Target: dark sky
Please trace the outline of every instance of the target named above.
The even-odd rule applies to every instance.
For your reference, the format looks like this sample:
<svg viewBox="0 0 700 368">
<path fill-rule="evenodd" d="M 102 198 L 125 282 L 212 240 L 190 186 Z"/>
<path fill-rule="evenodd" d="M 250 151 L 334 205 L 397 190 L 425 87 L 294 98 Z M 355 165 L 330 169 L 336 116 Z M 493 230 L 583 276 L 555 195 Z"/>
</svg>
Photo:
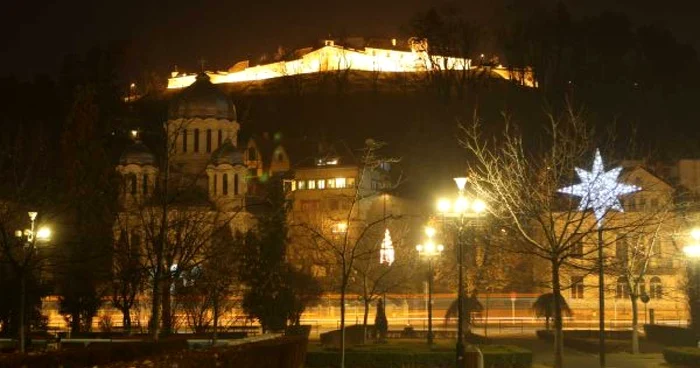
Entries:
<svg viewBox="0 0 700 368">
<path fill-rule="evenodd" d="M 25 79 L 36 73 L 56 74 L 65 54 L 83 52 L 93 45 L 115 40 L 127 41 L 128 71 L 149 69 L 164 72 L 176 65 L 185 70 L 196 68 L 198 58 L 203 57 L 211 68 L 224 69 L 239 60 L 275 50 L 278 45 L 293 47 L 306 45 L 331 33 L 370 36 L 396 36 L 399 29 L 417 12 L 446 2 L 423 0 L 325 0 L 263 0 L 233 1 L 191 0 L 150 1 L 144 0 L 99 1 L 73 0 L 37 2 L 10 0 L 16 4 L 6 5 L 0 17 L 0 30 L 3 37 L 0 53 L 0 75 L 13 74 Z M 565 2 L 574 16 L 593 14 L 606 10 L 623 11 L 636 23 L 654 23 L 668 26 L 681 41 L 694 44 L 697 50 L 700 43 L 700 28 L 691 0 L 648 1 L 644 0 L 569 0 Z M 512 1 L 524 2 L 533 0 L 476 0 L 458 2 L 468 16 L 485 24 L 497 24 L 506 4 Z"/>
</svg>

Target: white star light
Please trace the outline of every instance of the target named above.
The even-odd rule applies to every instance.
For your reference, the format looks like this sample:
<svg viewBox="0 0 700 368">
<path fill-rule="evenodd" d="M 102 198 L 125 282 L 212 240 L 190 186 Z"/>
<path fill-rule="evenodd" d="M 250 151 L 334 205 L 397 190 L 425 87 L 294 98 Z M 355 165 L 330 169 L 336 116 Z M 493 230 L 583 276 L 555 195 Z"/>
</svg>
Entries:
<svg viewBox="0 0 700 368">
<path fill-rule="evenodd" d="M 576 167 L 576 172 L 580 179 L 581 183 L 566 187 L 559 190 L 558 192 L 581 197 L 581 201 L 578 207 L 578 211 L 584 211 L 587 209 L 593 209 L 599 228 L 601 226 L 604 215 L 611 209 L 622 212 L 624 211 L 620 202 L 618 196 L 624 195 L 640 191 L 640 187 L 617 182 L 617 180 L 622 168 L 618 167 L 605 172 L 602 159 L 599 150 L 596 150 L 593 166 L 590 172 Z"/>
</svg>

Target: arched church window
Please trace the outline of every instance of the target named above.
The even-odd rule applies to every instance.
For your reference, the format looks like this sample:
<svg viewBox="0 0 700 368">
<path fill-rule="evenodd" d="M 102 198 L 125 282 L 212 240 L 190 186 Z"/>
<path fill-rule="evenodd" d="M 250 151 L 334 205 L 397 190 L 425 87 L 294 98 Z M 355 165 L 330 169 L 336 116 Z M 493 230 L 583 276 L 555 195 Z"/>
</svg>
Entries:
<svg viewBox="0 0 700 368">
<path fill-rule="evenodd" d="M 142 187 L 142 191 L 144 195 L 147 195 L 148 193 L 148 188 L 149 184 L 148 179 L 148 174 L 144 174 L 143 176 Z"/>
<path fill-rule="evenodd" d="M 188 144 L 187 139 L 188 141 L 188 133 L 187 129 L 184 129 L 182 135 L 182 152 L 185 153 L 187 152 L 187 148 Z"/>
<path fill-rule="evenodd" d="M 223 174 L 222 183 L 222 189 L 223 195 L 228 195 L 228 176 L 227 174 Z"/>
<path fill-rule="evenodd" d="M 281 162 L 284 161 L 284 157 L 283 153 L 279 152 L 277 155 L 277 160 Z"/>
<path fill-rule="evenodd" d="M 239 193 L 239 176 L 238 174 L 234 174 L 234 195 L 238 195 Z"/>
<path fill-rule="evenodd" d="M 217 144 L 217 148 L 221 146 L 222 144 L 223 134 L 222 136 L 222 131 L 220 128 L 218 131 Z"/>
<path fill-rule="evenodd" d="M 207 129 L 206 132 L 206 152 L 209 153 L 212 151 L 212 134 L 211 129 Z"/>
<path fill-rule="evenodd" d="M 194 144 L 194 152 L 197 153 L 199 152 L 199 140 L 200 136 L 199 133 L 199 129 L 195 129 L 194 132 L 194 138 L 193 136 Z"/>
<path fill-rule="evenodd" d="M 219 175 L 215 174 L 213 176 L 213 194 L 216 195 L 217 195 L 218 190 L 217 185 L 218 180 L 218 176 Z"/>
<path fill-rule="evenodd" d="M 250 147 L 249 149 L 248 147 L 248 160 L 253 161 L 257 160 L 255 148 L 254 147 Z"/>
</svg>

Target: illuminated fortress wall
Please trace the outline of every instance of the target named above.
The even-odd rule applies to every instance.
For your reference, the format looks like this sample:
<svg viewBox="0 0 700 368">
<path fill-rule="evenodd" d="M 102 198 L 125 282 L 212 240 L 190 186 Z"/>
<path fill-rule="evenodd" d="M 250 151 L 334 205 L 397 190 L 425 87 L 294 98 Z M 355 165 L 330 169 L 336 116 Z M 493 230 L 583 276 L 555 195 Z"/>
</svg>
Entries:
<svg viewBox="0 0 700 368">
<path fill-rule="evenodd" d="M 360 50 L 334 45 L 332 41 L 327 41 L 325 46 L 309 52 L 294 60 L 276 62 L 255 66 L 232 67 L 228 72 L 207 72 L 213 84 L 255 81 L 294 75 L 315 73 L 327 71 L 350 70 L 375 72 L 402 73 L 423 72 L 429 70 L 468 70 L 472 68 L 470 59 L 429 55 L 424 51 L 415 50 L 405 51 L 367 47 Z M 168 81 L 168 89 L 175 89 L 187 87 L 195 81 L 196 74 L 174 74 Z M 511 79 L 511 73 L 503 68 L 495 68 L 496 74 L 505 79 Z M 528 82 L 526 78 L 525 85 L 532 86 L 532 82 Z"/>
</svg>

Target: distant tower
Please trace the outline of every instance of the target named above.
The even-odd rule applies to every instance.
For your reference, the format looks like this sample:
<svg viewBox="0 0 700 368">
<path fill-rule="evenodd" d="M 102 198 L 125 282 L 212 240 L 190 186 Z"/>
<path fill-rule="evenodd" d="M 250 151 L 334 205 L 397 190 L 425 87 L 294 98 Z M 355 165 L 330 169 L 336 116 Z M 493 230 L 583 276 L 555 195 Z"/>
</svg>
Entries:
<svg viewBox="0 0 700 368">
<path fill-rule="evenodd" d="M 116 168 L 117 172 L 121 175 L 122 183 L 119 193 L 120 201 L 123 205 L 127 205 L 141 203 L 151 195 L 154 191 L 158 173 L 155 157 L 148 147 L 142 143 L 137 131 L 132 131 L 133 144 L 128 147 L 120 157 L 119 164 Z"/>
</svg>

